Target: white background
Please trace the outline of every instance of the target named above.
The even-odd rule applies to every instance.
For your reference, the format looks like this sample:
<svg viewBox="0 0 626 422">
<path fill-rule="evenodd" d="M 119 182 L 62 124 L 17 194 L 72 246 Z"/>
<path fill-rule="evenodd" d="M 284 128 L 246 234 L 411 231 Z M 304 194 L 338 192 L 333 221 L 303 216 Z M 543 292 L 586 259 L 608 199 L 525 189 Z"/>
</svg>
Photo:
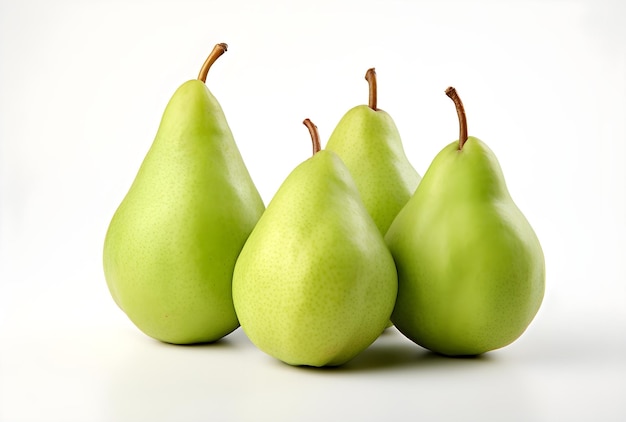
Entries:
<svg viewBox="0 0 626 422">
<path fill-rule="evenodd" d="M 0 421 L 417 420 L 617 421 L 626 419 L 626 270 L 626 166 L 626 7 L 622 1 L 309 1 L 305 2 L 223 1 L 0 1 Z M 228 42 L 230 49 L 211 69 L 207 85 L 221 102 L 247 166 L 267 204 L 286 175 L 310 154 L 310 137 L 301 122 L 307 116 L 317 124 L 323 143 L 347 109 L 367 101 L 366 68 L 377 67 L 380 107 L 392 115 L 401 133 L 408 157 L 422 175 L 439 149 L 457 138 L 457 116 L 444 88 L 455 85 L 466 106 L 470 134 L 485 140 L 499 158 L 512 196 L 532 224 L 543 245 L 547 264 L 547 288 L 543 307 L 525 334 L 514 344 L 476 359 L 448 359 L 429 354 L 392 329 L 347 366 L 333 371 L 289 367 L 255 349 L 240 329 L 217 344 L 194 347 L 167 346 L 142 335 L 115 305 L 108 292 L 101 268 L 102 243 L 110 218 L 129 187 L 155 133 L 166 102 L 181 83 L 196 76 L 203 61 L 216 42 Z"/>
</svg>

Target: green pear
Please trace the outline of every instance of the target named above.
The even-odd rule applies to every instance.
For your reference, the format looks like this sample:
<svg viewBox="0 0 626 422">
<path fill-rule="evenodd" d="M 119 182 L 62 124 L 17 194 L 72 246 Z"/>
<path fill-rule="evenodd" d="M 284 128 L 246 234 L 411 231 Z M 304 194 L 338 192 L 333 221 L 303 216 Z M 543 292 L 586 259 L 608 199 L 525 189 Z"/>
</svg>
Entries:
<svg viewBox="0 0 626 422">
<path fill-rule="evenodd" d="M 232 275 L 236 259 L 247 238 L 264 210 L 264 205 L 244 163 L 219 103 L 206 86 L 205 81 L 210 66 L 227 48 L 226 44 L 218 44 L 207 59 L 197 80 L 187 81 L 178 88 L 167 105 L 154 141 L 145 158 L 132 185 L 111 220 L 104 244 L 103 262 L 105 278 L 114 300 L 136 326 L 149 336 L 167 343 L 184 344 L 216 341 L 236 329 L 239 325 L 232 300 Z"/>
<path fill-rule="evenodd" d="M 281 185 L 245 244 L 236 264 L 233 279 L 233 299 L 242 328 L 250 340 L 262 351 L 288 364 L 296 366 L 338 366 L 350 360 L 370 345 L 385 328 L 394 306 L 397 290 L 397 276 L 394 262 L 382 236 L 364 205 L 349 171 L 339 157 L 332 151 L 320 150 L 318 134 L 314 125 L 308 119 L 304 121 L 312 134 L 314 155 L 294 169 Z"/>
<path fill-rule="evenodd" d="M 356 106 L 348 111 L 340 120 L 327 142 L 326 149 L 336 152 L 345 163 L 354 179 L 367 210 L 374 220 L 381 233 L 385 235 L 394 218 L 413 194 L 421 179 L 419 175 L 407 159 L 398 129 L 390 115 L 377 107 L 377 85 L 375 69 L 371 68 L 366 73 L 365 77 L 369 84 L 369 104 Z"/>
<path fill-rule="evenodd" d="M 460 139 L 445 147 L 433 160 L 415 193 L 393 222 L 385 238 L 397 265 L 399 284 L 397 302 L 391 318 L 397 328 L 408 338 L 431 351 L 451 356 L 480 354 L 509 345 L 524 332 L 537 313 L 543 299 L 545 282 L 545 265 L 543 252 L 536 234 L 509 194 L 501 168 L 493 152 L 479 139 L 467 136 L 467 127 L 464 108 L 454 88 L 448 88 L 446 94 L 455 101 L 460 122 Z"/>
</svg>

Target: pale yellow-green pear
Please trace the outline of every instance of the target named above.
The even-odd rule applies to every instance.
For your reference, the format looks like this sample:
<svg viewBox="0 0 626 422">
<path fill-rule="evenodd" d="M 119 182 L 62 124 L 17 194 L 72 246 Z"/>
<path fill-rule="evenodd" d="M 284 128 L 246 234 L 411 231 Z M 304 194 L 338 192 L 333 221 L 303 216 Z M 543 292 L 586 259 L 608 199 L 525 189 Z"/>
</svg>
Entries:
<svg viewBox="0 0 626 422">
<path fill-rule="evenodd" d="M 420 176 L 407 159 L 399 132 L 391 116 L 377 107 L 377 82 L 375 68 L 369 68 L 365 77 L 369 84 L 369 105 L 359 105 L 349 110 L 340 120 L 327 142 L 326 149 L 337 153 L 348 168 L 355 182 L 366 207 L 383 236 L 397 214 L 413 194 L 420 181 Z"/>
<path fill-rule="evenodd" d="M 350 173 L 340 158 L 332 151 L 321 150 L 316 127 L 307 118 L 305 122 L 311 132 L 315 154 L 295 168 L 281 185 L 247 241 L 237 261 L 233 281 L 233 298 L 242 328 L 251 341 L 262 351 L 291 365 L 334 366 L 344 364 L 369 346 L 385 328 L 393 309 L 397 290 L 397 278 L 394 262 L 381 234 L 364 206 Z"/>
<path fill-rule="evenodd" d="M 445 355 L 476 355 L 506 346 L 517 339 L 526 329 L 534 318 L 542 302 L 545 280 L 545 265 L 543 252 L 536 234 L 509 194 L 500 165 L 493 152 L 478 138 L 468 137 L 464 106 L 453 87 L 445 92 L 455 102 L 460 123 L 460 139 L 448 145 L 433 160 L 415 193 L 393 222 L 385 238 L 397 265 L 399 284 L 398 297 L 392 317 L 393 324 L 407 337 L 423 347 Z"/>
<path fill-rule="evenodd" d="M 103 258 L 105 278 L 114 300 L 136 326 L 149 336 L 168 343 L 185 344 L 216 341 L 236 329 L 239 325 L 232 301 L 232 276 L 235 263 L 244 243 L 264 210 L 264 205 L 242 158 L 220 105 L 205 84 L 208 71 L 215 60 L 226 51 L 226 44 L 218 44 L 207 59 L 198 78 L 184 83 L 176 91 L 167 105 L 155 138 L 128 192 L 112 218 L 105 239 Z"/>
</svg>

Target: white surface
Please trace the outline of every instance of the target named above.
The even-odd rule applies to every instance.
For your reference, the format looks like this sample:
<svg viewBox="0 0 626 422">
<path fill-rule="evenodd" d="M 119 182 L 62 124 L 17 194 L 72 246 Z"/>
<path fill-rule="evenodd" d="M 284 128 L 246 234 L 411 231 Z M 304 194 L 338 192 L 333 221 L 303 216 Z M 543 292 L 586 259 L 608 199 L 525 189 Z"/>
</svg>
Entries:
<svg viewBox="0 0 626 422">
<path fill-rule="evenodd" d="M 623 1 L 431 1 L 296 2 L 84 1 L 0 1 L 0 421 L 355 420 L 423 420 L 616 421 L 626 419 L 626 272 L 624 268 L 626 228 L 626 30 L 621 22 L 626 13 Z M 216 42 L 228 42 L 230 49 L 212 69 L 207 83 L 222 104 L 241 151 L 266 203 L 292 168 L 310 155 L 309 136 L 301 121 L 308 116 L 318 125 L 323 143 L 339 119 L 350 107 L 367 101 L 366 68 L 377 67 L 380 106 L 391 114 L 401 131 L 408 157 L 422 175 L 438 150 L 458 136 L 454 106 L 442 91 L 454 84 L 466 105 L 470 132 L 490 145 L 501 162 L 511 193 L 541 239 L 547 262 L 547 289 L 543 307 L 526 333 L 515 344 L 477 359 L 447 359 L 428 354 L 392 329 L 352 362 L 336 371 L 290 368 L 254 349 L 240 329 L 215 345 L 176 348 L 153 341 L 136 330 L 110 299 L 101 270 L 101 251 L 106 227 L 151 143 L 166 102 L 181 82 L 195 77 L 206 55 Z"/>
</svg>

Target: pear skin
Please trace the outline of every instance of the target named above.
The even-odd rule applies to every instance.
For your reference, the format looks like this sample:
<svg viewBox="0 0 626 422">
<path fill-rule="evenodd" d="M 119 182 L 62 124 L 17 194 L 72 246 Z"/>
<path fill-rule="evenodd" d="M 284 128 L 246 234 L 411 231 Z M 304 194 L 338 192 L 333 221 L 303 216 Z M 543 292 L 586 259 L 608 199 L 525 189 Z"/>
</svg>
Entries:
<svg viewBox="0 0 626 422">
<path fill-rule="evenodd" d="M 545 261 L 540 243 L 530 224 L 511 198 L 500 166 L 493 152 L 479 139 L 467 136 L 464 110 L 457 95 L 449 89 L 448 95 L 455 100 L 461 124 L 460 140 L 447 145 L 433 160 L 415 193 L 393 222 L 385 238 L 397 265 L 399 284 L 397 301 L 391 318 L 396 327 L 407 337 L 419 345 L 438 353 L 451 356 L 480 354 L 506 346 L 522 335 L 540 309 L 545 287 Z"/>
<path fill-rule="evenodd" d="M 210 64 L 226 50 L 225 44 L 218 44 L 201 70 L 199 79 L 187 81 L 178 88 L 167 105 L 155 138 L 128 192 L 112 218 L 105 239 L 103 258 L 104 273 L 110 291 L 115 301 L 135 325 L 147 335 L 164 342 L 179 344 L 213 342 L 228 334 L 239 326 L 232 299 L 232 275 L 236 259 L 248 236 L 264 210 L 264 204 L 248 172 L 219 103 L 204 83 Z"/>
<path fill-rule="evenodd" d="M 347 168 L 333 151 L 320 150 L 315 127 L 306 119 L 314 142 L 314 155 L 294 169 L 279 188 L 246 243 L 237 261 L 233 279 L 233 298 L 242 328 L 248 337 L 260 350 L 290 365 L 321 366 L 339 366 L 350 360 L 370 345 L 385 328 L 394 305 L 397 291 L 397 279 L 395 265 L 383 238 L 365 207 Z"/>
<path fill-rule="evenodd" d="M 369 104 L 356 106 L 348 111 L 340 120 L 328 140 L 326 149 L 338 154 L 350 171 L 365 205 L 383 236 L 395 217 L 413 194 L 421 179 L 420 176 L 407 159 L 399 132 L 391 116 L 377 107 L 377 86 L 375 69 L 370 68 L 366 74 L 370 89 Z"/>
</svg>

